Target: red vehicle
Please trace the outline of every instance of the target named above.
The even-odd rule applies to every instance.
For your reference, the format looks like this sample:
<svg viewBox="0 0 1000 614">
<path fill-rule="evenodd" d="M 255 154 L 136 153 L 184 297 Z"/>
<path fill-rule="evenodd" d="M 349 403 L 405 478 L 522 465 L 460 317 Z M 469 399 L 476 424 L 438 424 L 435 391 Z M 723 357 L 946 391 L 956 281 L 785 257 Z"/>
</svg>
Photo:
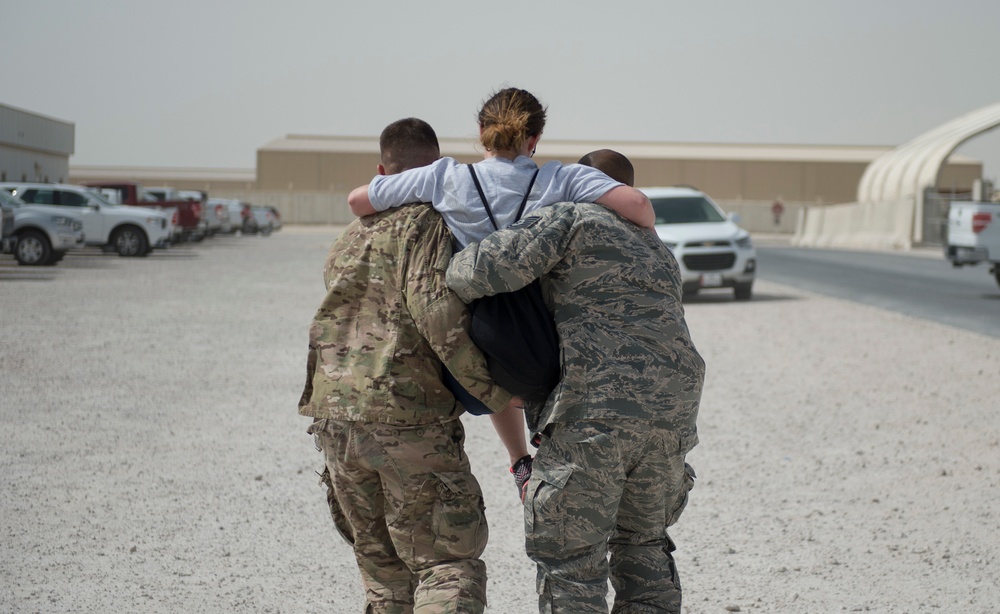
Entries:
<svg viewBox="0 0 1000 614">
<path fill-rule="evenodd" d="M 175 209 L 178 213 L 175 224 L 181 228 L 181 240 L 201 241 L 206 236 L 207 224 L 204 218 L 203 202 L 183 199 L 173 200 L 160 200 L 146 192 L 141 185 L 135 182 L 119 181 L 121 182 L 89 182 L 82 184 L 90 188 L 98 189 L 113 201 L 123 205 L 150 207 L 161 209 Z"/>
</svg>

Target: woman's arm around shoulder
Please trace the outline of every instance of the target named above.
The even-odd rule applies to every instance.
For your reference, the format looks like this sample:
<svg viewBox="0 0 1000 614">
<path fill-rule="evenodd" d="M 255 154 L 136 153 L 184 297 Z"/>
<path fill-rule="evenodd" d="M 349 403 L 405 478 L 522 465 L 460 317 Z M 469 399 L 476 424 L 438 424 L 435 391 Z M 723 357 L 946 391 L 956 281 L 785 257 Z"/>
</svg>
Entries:
<svg viewBox="0 0 1000 614">
<path fill-rule="evenodd" d="M 352 213 L 359 217 L 376 213 L 376 211 L 371 202 L 368 194 L 369 184 L 366 184 L 351 191 L 348 197 L 348 203 Z"/>
<path fill-rule="evenodd" d="M 653 228 L 655 221 L 655 215 L 651 203 L 644 193 L 632 187 L 621 185 L 612 189 L 596 200 L 596 203 L 606 206 L 642 228 Z"/>
</svg>

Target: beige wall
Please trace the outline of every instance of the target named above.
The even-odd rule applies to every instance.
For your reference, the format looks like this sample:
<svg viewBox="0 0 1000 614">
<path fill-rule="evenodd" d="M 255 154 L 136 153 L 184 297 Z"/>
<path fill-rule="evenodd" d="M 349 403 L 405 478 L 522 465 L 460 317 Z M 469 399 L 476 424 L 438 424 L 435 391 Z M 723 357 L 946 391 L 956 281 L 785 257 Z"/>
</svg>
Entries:
<svg viewBox="0 0 1000 614">
<path fill-rule="evenodd" d="M 207 192 L 212 195 L 222 191 L 252 190 L 256 183 L 251 179 L 233 179 L 202 177 L 195 178 L 187 177 L 184 173 L 170 174 L 158 169 L 154 171 L 109 169 L 103 171 L 88 167 L 83 169 L 70 167 L 68 183 L 80 183 L 106 181 L 134 181 L 145 187 L 153 187 L 166 186 L 179 189 L 200 190 Z"/>
<path fill-rule="evenodd" d="M 937 185 L 938 189 L 943 192 L 951 191 L 956 192 L 971 192 L 974 181 L 982 177 L 982 165 L 949 165 L 942 168 L 941 172 L 938 178 Z"/>
<path fill-rule="evenodd" d="M 257 188 L 263 190 L 315 191 L 348 192 L 354 187 L 367 183 L 376 172 L 376 167 L 379 162 L 379 155 L 362 153 L 354 154 L 323 152 L 285 152 L 257 151 Z"/>
</svg>

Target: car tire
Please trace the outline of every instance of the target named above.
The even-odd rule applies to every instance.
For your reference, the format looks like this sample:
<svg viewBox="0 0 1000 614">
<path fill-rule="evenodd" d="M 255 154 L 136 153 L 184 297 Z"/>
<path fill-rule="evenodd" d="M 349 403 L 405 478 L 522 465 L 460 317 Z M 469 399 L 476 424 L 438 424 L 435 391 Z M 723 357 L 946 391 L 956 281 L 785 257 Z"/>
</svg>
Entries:
<svg viewBox="0 0 1000 614">
<path fill-rule="evenodd" d="M 750 300 L 752 297 L 752 282 L 747 284 L 737 284 L 734 288 L 734 296 L 735 300 L 744 301 Z"/>
<path fill-rule="evenodd" d="M 118 228 L 115 232 L 112 239 L 112 243 L 116 252 L 122 257 L 139 257 L 144 256 L 150 251 L 147 239 L 144 232 L 138 227 L 129 225 Z"/>
<path fill-rule="evenodd" d="M 54 266 L 64 258 L 67 252 L 64 250 L 53 250 L 53 251 L 49 259 L 45 264 L 47 266 Z"/>
<path fill-rule="evenodd" d="M 44 233 L 32 230 L 28 230 L 19 234 L 17 244 L 14 251 L 15 258 L 19 264 L 29 266 L 38 266 L 46 264 L 52 256 L 53 251 L 50 242 Z"/>
</svg>

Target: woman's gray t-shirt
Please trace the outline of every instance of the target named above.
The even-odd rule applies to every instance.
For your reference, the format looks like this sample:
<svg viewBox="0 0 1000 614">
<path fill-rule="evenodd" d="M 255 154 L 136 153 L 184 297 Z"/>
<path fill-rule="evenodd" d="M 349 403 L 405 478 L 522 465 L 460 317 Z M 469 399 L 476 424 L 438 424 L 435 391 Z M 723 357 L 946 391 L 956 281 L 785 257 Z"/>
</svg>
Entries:
<svg viewBox="0 0 1000 614">
<path fill-rule="evenodd" d="M 598 169 L 578 164 L 565 165 L 552 161 L 539 168 L 531 158 L 521 155 L 513 161 L 500 157 L 488 158 L 473 165 L 499 228 L 512 224 L 536 168 L 538 173 L 527 202 L 524 213 L 559 202 L 594 202 L 613 188 L 624 185 L 611 179 Z M 375 177 L 369 185 L 368 195 L 373 207 L 378 211 L 414 202 L 430 202 L 441 215 L 461 246 L 480 241 L 494 230 L 467 166 L 447 157 L 426 166 L 412 169 L 393 175 Z"/>
</svg>

